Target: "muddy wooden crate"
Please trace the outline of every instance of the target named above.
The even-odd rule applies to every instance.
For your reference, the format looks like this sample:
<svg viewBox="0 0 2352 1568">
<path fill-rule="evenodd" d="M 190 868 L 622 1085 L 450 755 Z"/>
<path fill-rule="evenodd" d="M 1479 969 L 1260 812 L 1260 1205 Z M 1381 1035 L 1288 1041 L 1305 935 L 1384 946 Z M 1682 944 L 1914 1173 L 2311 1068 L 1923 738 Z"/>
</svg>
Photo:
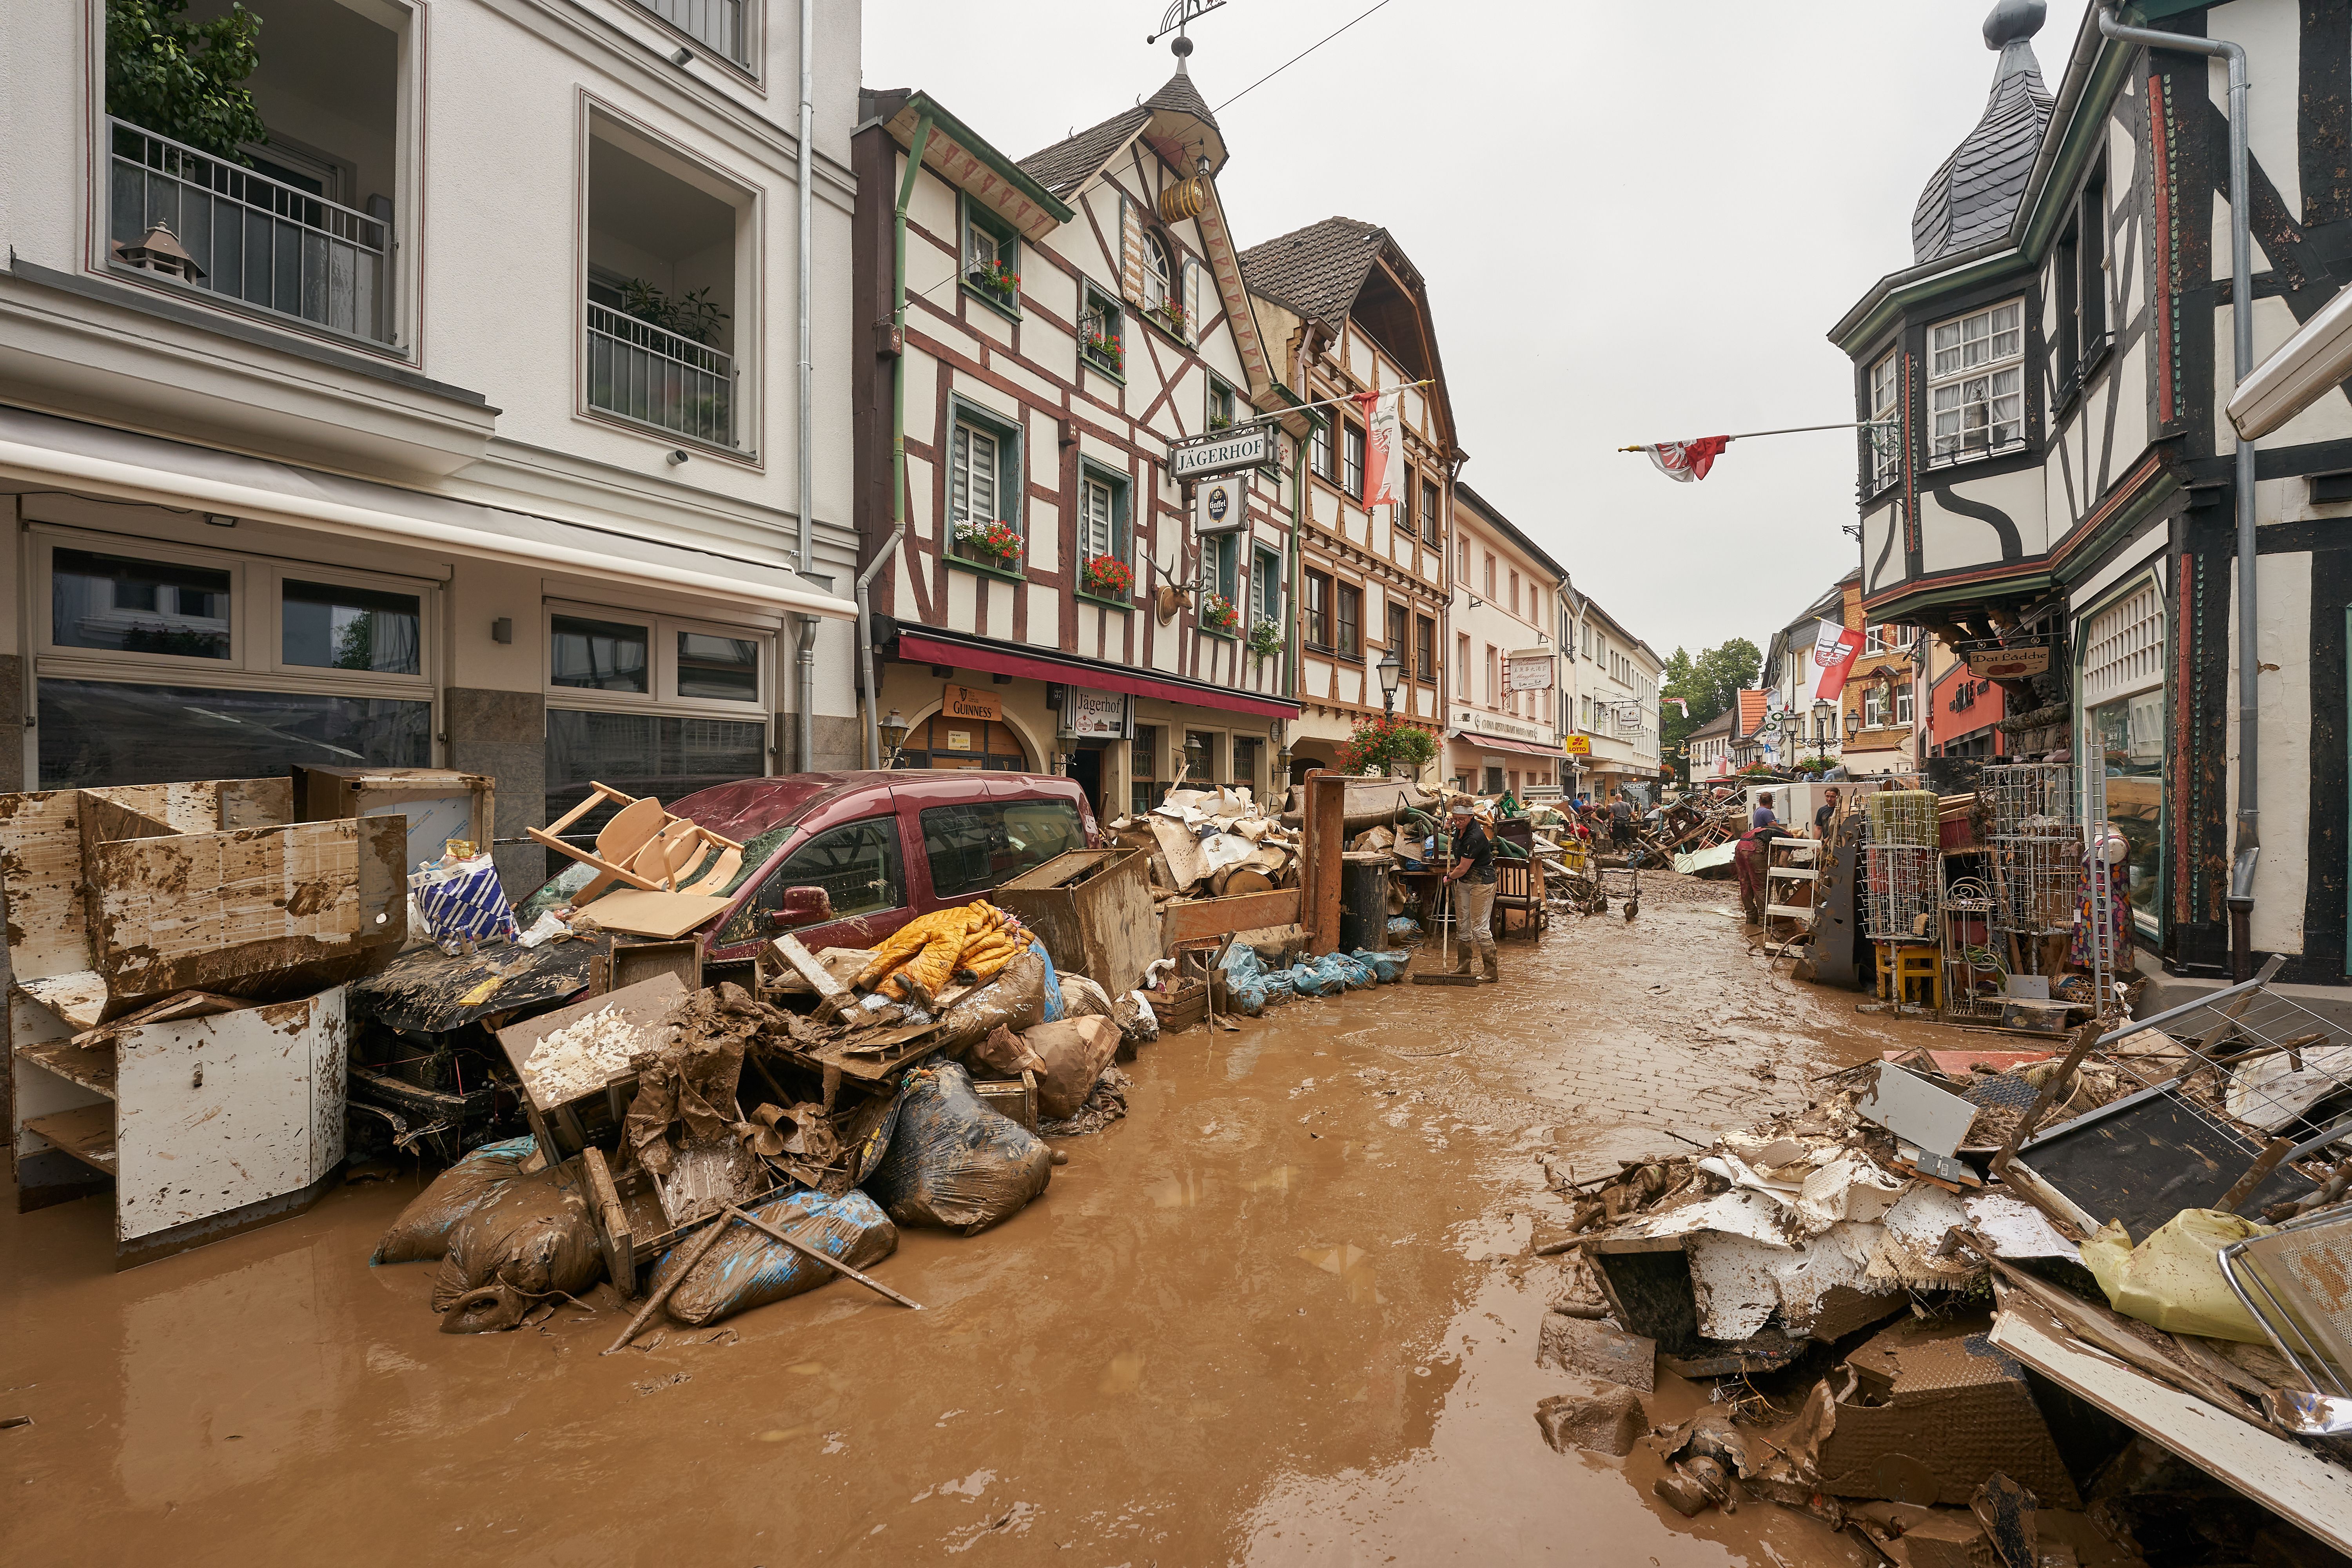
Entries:
<svg viewBox="0 0 2352 1568">
<path fill-rule="evenodd" d="M 1014 914 L 1043 941 L 1056 970 L 1087 975 L 1113 994 L 1138 984 L 1148 964 L 1160 955 L 1155 935 L 1148 851 L 1130 848 L 1071 850 L 1001 886 L 990 900 Z"/>
<path fill-rule="evenodd" d="M 524 1113 L 551 1163 L 557 1163 L 603 1137 L 617 1134 L 636 1089 L 638 1074 L 632 1067 L 608 1073 L 599 1083 L 571 1094 L 550 1093 L 525 1067 L 544 1038 L 609 1008 L 640 1037 L 645 1050 L 657 1049 L 662 1042 L 659 1025 L 689 994 L 676 973 L 666 971 L 635 984 L 587 998 L 499 1030 L 496 1035 L 522 1088 Z"/>
<path fill-rule="evenodd" d="M 273 1001 L 357 977 L 397 952 L 406 940 L 405 821 L 398 816 L 295 823 L 289 780 L 258 778 L 0 795 L 0 883 L 5 883 L 12 984 L 81 1030 L 175 992 L 196 989 Z"/>
</svg>

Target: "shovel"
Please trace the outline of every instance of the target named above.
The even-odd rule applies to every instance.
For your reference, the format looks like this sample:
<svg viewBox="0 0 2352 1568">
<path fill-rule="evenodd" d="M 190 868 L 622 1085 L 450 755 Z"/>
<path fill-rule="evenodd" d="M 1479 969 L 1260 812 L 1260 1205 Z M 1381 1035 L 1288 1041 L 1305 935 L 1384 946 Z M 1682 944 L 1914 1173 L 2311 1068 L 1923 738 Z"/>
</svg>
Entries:
<svg viewBox="0 0 2352 1568">
<path fill-rule="evenodd" d="M 1418 969 L 1411 977 L 1412 984 L 1434 985 L 1475 985 L 1480 982 L 1476 974 L 1453 973 L 1450 955 L 1451 933 L 1454 923 L 1451 910 L 1442 910 L 1441 914 L 1442 927 L 1442 969 L 1438 973 Z"/>
</svg>

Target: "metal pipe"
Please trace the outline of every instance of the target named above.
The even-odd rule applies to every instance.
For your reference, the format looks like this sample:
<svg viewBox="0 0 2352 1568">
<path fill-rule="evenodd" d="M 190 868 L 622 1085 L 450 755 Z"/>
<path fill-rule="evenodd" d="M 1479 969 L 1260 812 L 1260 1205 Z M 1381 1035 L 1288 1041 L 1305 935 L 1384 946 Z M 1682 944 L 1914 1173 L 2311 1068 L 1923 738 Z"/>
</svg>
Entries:
<svg viewBox="0 0 2352 1568">
<path fill-rule="evenodd" d="M 2239 694 L 2239 752 L 2237 823 L 2229 896 L 2232 977 L 2242 982 L 2251 973 L 2252 885 L 2260 854 L 2258 775 L 2259 716 L 2256 563 L 2255 447 L 2242 436 L 2235 445 Z M 2103 0 L 2098 20 L 2103 37 L 2119 41 L 2224 59 L 2229 72 L 2229 103 L 2234 385 L 2242 386 L 2254 370 L 2248 133 L 2249 79 L 2245 49 L 2235 43 L 2124 26 L 2116 16 L 2116 0 Z"/>
<path fill-rule="evenodd" d="M 855 583 L 860 668 L 865 684 L 866 763 L 868 769 L 879 769 L 878 699 L 869 590 L 872 580 L 894 555 L 906 532 L 905 389 L 904 335 L 908 309 L 906 244 L 908 213 L 934 120 L 927 111 L 919 121 L 894 211 L 893 336 L 895 351 L 892 371 L 892 530 L 886 542 L 859 573 Z"/>
<path fill-rule="evenodd" d="M 797 283 L 799 346 L 797 414 L 798 537 L 797 567 L 805 578 L 812 571 L 814 561 L 813 168 L 814 0 L 801 0 L 799 44 L 800 101 L 797 132 L 798 230 Z M 816 626 L 814 617 L 800 617 L 797 676 L 797 772 L 813 767 L 814 679 L 814 647 Z"/>
</svg>

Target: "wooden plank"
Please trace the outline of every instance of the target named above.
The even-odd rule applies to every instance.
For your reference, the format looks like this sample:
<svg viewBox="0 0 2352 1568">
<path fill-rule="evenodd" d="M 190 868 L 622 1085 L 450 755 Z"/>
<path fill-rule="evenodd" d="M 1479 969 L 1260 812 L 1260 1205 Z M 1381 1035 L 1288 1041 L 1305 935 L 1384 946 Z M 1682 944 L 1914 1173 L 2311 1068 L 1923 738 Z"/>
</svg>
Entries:
<svg viewBox="0 0 2352 1568">
<path fill-rule="evenodd" d="M 2013 1295 L 1995 1321 L 1990 1342 L 2159 1445 L 2342 1552 L 2352 1552 L 2352 1493 L 2345 1468 L 2296 1444 L 2156 1380 L 2071 1338 L 2040 1305 Z"/>
<path fill-rule="evenodd" d="M 824 1001 L 834 1004 L 836 1008 L 846 1007 L 854 999 L 848 986 L 835 977 L 822 962 L 793 935 L 787 933 L 772 940 L 770 951 L 795 973 Z"/>
<path fill-rule="evenodd" d="M 110 1101 L 29 1119 L 24 1124 L 26 1131 L 37 1134 L 61 1151 L 110 1175 L 117 1170 L 115 1142 L 116 1107 Z"/>
<path fill-rule="evenodd" d="M 536 1100 L 522 1068 L 541 1038 L 607 1006 L 616 1007 L 642 1030 L 649 1032 L 688 993 L 675 973 L 666 973 L 636 984 L 584 1000 L 499 1030 L 497 1037 L 526 1089 L 526 1100 Z M 599 1085 L 576 1098 L 584 1100 L 603 1091 L 606 1085 Z M 634 1075 L 624 1074 L 614 1081 L 634 1081 Z"/>
<path fill-rule="evenodd" d="M 1305 926 L 1309 937 L 1308 952 L 1314 956 L 1325 956 L 1336 949 L 1339 939 L 1345 813 L 1349 781 L 1341 776 L 1318 771 L 1307 779 L 1300 847 L 1304 858 L 1299 909 L 1289 917 Z M 1198 931 L 1201 935 L 1281 921 L 1270 917 Z M 1163 942 L 1171 948 L 1179 938 L 1163 927 Z"/>
<path fill-rule="evenodd" d="M 11 975 L 20 984 L 37 979 L 92 970 L 88 925 L 88 900 L 82 879 L 79 819 L 84 791 L 64 790 L 0 795 L 0 881 L 5 881 L 9 933 L 8 952 Z"/>
<path fill-rule="evenodd" d="M 102 1050 L 87 1050 L 62 1039 L 19 1045 L 15 1053 L 18 1059 L 29 1062 L 58 1077 L 111 1100 L 116 1092 L 117 1058 L 110 1045 Z"/>
<path fill-rule="evenodd" d="M 612 1282 L 625 1298 L 636 1294 L 634 1246 L 628 1213 L 621 1201 L 603 1152 L 591 1145 L 583 1151 L 582 1162 Z"/>
<path fill-rule="evenodd" d="M 1171 901 L 1160 907 L 1162 951 L 1171 950 L 1177 942 L 1264 927 L 1286 925 L 1302 921 L 1302 889 L 1292 889 L 1234 898 Z"/>
<path fill-rule="evenodd" d="M 667 940 L 680 938 L 715 920 L 726 908 L 724 900 L 695 894 L 623 888 L 608 892 L 587 905 L 574 908 L 606 930 Z"/>
<path fill-rule="evenodd" d="M 93 970 L 34 978 L 19 978 L 16 988 L 79 1032 L 96 1027 L 103 1017 L 108 1000 L 105 979 Z"/>
</svg>

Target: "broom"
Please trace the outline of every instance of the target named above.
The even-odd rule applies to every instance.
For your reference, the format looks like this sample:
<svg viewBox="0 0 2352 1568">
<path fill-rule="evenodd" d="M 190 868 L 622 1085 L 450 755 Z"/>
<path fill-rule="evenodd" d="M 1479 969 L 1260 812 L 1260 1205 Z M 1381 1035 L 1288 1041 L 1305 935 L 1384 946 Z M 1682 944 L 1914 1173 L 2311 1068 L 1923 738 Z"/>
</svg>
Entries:
<svg viewBox="0 0 2352 1568">
<path fill-rule="evenodd" d="M 1453 973 L 1450 958 L 1450 940 L 1454 923 L 1449 911 L 1441 911 L 1443 935 L 1442 940 L 1442 972 L 1434 973 L 1419 970 L 1411 976 L 1412 984 L 1436 985 L 1474 985 L 1479 983 L 1479 976 L 1470 973 Z"/>
</svg>

